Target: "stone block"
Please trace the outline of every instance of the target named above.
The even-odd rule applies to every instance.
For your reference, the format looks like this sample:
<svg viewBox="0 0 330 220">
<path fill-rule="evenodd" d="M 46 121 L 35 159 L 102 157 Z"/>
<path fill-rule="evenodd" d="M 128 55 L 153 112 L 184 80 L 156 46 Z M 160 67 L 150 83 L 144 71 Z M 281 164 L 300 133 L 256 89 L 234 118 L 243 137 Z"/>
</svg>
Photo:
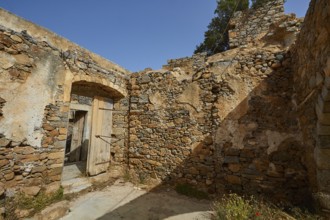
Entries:
<svg viewBox="0 0 330 220">
<path fill-rule="evenodd" d="M 157 166 L 161 166 L 163 165 L 159 162 L 152 160 L 146 160 L 146 162 L 152 165 Z"/>
<path fill-rule="evenodd" d="M 51 176 L 56 176 L 62 174 L 62 167 L 57 167 L 59 168 L 54 168 L 48 171 L 48 175 Z"/>
<path fill-rule="evenodd" d="M 315 109 L 319 123 L 323 125 L 330 125 L 330 113 L 324 113 L 323 110 L 322 105 L 321 107 L 318 103 L 315 108 Z"/>
<path fill-rule="evenodd" d="M 241 183 L 241 178 L 237 176 L 233 175 L 227 175 L 229 176 L 225 176 L 226 181 L 231 184 L 238 185 L 242 184 Z"/>
<path fill-rule="evenodd" d="M 22 219 L 29 216 L 33 210 L 31 209 L 16 209 L 15 212 L 16 217 L 19 217 L 17 218 Z"/>
<path fill-rule="evenodd" d="M 329 212 L 330 208 L 330 193 L 319 192 L 315 194 L 314 197 L 319 203 L 322 208 L 328 210 Z"/>
<path fill-rule="evenodd" d="M 31 154 L 35 152 L 35 149 L 31 147 L 15 147 L 14 150 L 15 153 L 20 154 L 26 155 Z"/>
<path fill-rule="evenodd" d="M 146 74 L 142 75 L 142 76 L 139 81 L 140 81 L 141 84 L 145 84 L 151 82 L 151 78 Z"/>
<path fill-rule="evenodd" d="M 318 148 L 325 149 L 330 149 L 330 136 L 318 136 Z"/>
<path fill-rule="evenodd" d="M 60 141 L 66 140 L 67 136 L 65 135 L 60 135 L 56 138 Z"/>
<path fill-rule="evenodd" d="M 53 176 L 49 176 L 49 180 L 54 181 L 60 181 L 62 176 L 60 175 L 55 175 Z"/>
<path fill-rule="evenodd" d="M 39 193 L 41 188 L 37 186 L 32 186 L 30 187 L 25 187 L 21 188 L 21 192 L 25 194 L 26 195 L 31 196 L 35 196 Z"/>
<path fill-rule="evenodd" d="M 224 163 L 231 164 L 235 163 L 239 163 L 239 157 L 235 156 L 225 156 L 224 161 Z"/>
<path fill-rule="evenodd" d="M 47 131 L 51 131 L 55 129 L 54 127 L 49 124 L 46 124 L 46 123 L 42 125 L 42 128 Z"/>
<path fill-rule="evenodd" d="M 226 149 L 224 153 L 225 153 L 226 156 L 238 156 L 240 154 L 240 150 L 236 148 L 229 148 L 227 149 Z"/>
<path fill-rule="evenodd" d="M 0 160 L 0 168 L 9 164 L 9 161 L 6 159 L 2 159 L 4 160 Z"/>
<path fill-rule="evenodd" d="M 124 134 L 126 130 L 125 128 L 113 128 L 112 133 L 117 135 L 118 134 Z"/>
<path fill-rule="evenodd" d="M 316 148 L 315 151 L 315 158 L 317 166 L 318 169 L 325 170 L 330 170 L 330 149 L 326 149 Z"/>
<path fill-rule="evenodd" d="M 59 132 L 55 129 L 51 131 L 47 134 L 51 137 L 55 137 L 59 135 Z"/>
<path fill-rule="evenodd" d="M 323 100 L 322 96 L 320 95 L 318 96 L 318 100 L 317 104 L 319 107 L 321 111 L 322 112 L 326 113 L 330 113 L 330 101 L 327 101 Z"/>
<path fill-rule="evenodd" d="M 330 88 L 330 76 L 325 76 L 324 83 L 324 85 L 326 89 Z"/>
<path fill-rule="evenodd" d="M 61 118 L 56 116 L 54 116 L 46 118 L 50 121 L 61 121 Z"/>
<path fill-rule="evenodd" d="M 0 183 L 0 197 L 2 197 L 4 195 L 5 191 L 5 187 L 3 183 Z M 1 213 L 0 212 L 0 214 L 1 214 Z"/>
<path fill-rule="evenodd" d="M 58 152 L 49 153 L 48 158 L 51 159 L 57 159 L 65 157 L 64 156 L 64 152 L 62 151 Z"/>
<path fill-rule="evenodd" d="M 65 215 L 68 212 L 69 208 L 69 201 L 65 200 L 51 205 L 49 206 L 45 209 L 35 216 L 36 220 L 55 220 L 59 219 Z"/>
<path fill-rule="evenodd" d="M 16 60 L 16 62 L 22 65 L 31 65 L 32 61 L 32 59 L 28 56 L 25 54 L 17 54 L 19 55 L 15 55 L 14 57 Z"/>
<path fill-rule="evenodd" d="M 47 195 L 55 193 L 60 187 L 61 185 L 61 183 L 57 181 L 58 182 L 54 182 L 49 184 L 45 187 L 45 192 Z"/>
<path fill-rule="evenodd" d="M 199 173 L 199 171 L 194 167 L 190 167 L 188 170 L 189 173 L 193 175 L 198 175 Z"/>
<path fill-rule="evenodd" d="M 0 138 L 0 147 L 6 147 L 10 144 L 10 140 L 9 140 L 5 138 Z"/>
<path fill-rule="evenodd" d="M 34 154 L 32 155 L 28 155 L 21 157 L 25 159 L 21 159 L 21 161 L 22 163 L 35 162 L 40 160 L 40 155 L 38 154 Z"/>
<path fill-rule="evenodd" d="M 317 125 L 317 134 L 323 136 L 330 135 L 330 126 L 326 125 L 323 125 L 319 123 Z"/>
<path fill-rule="evenodd" d="M 8 69 L 12 67 L 15 63 L 15 60 L 13 56 L 6 53 L 0 53 L 0 67 L 4 69 Z"/>
<path fill-rule="evenodd" d="M 37 166 L 32 168 L 32 173 L 40 173 L 46 170 L 48 168 L 44 165 L 40 166 Z"/>
<path fill-rule="evenodd" d="M 66 135 L 67 133 L 67 128 L 59 128 L 59 134 L 62 135 Z"/>
<path fill-rule="evenodd" d="M 330 193 L 330 170 L 322 170 L 318 169 L 317 172 L 317 180 L 319 189 L 324 192 Z"/>
<path fill-rule="evenodd" d="M 22 41 L 22 40 L 19 36 L 15 35 L 11 35 L 10 38 L 15 41 L 21 43 Z"/>
<path fill-rule="evenodd" d="M 64 149 L 66 145 L 66 141 L 61 141 L 59 140 L 54 143 L 54 147 L 58 149 Z M 64 153 L 63 154 L 64 156 Z"/>
<path fill-rule="evenodd" d="M 233 164 L 229 164 L 228 167 L 228 168 L 230 171 L 235 173 L 240 171 L 241 167 L 241 165 L 237 163 Z"/>
<path fill-rule="evenodd" d="M 142 95 L 140 95 L 139 98 L 139 103 L 149 103 L 149 96 L 144 94 Z"/>
</svg>

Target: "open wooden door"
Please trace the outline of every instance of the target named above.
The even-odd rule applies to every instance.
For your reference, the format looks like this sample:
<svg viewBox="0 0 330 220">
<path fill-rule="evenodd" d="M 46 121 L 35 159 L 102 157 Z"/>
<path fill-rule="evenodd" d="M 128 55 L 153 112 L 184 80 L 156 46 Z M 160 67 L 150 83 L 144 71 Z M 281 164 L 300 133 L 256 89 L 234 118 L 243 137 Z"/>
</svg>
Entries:
<svg viewBox="0 0 330 220">
<path fill-rule="evenodd" d="M 111 138 L 112 118 L 113 100 L 101 97 L 94 97 L 93 104 L 92 120 L 91 141 L 90 147 L 88 155 L 88 161 L 87 170 L 88 174 L 92 176 L 107 171 L 110 163 L 111 158 L 110 149 Z"/>
</svg>

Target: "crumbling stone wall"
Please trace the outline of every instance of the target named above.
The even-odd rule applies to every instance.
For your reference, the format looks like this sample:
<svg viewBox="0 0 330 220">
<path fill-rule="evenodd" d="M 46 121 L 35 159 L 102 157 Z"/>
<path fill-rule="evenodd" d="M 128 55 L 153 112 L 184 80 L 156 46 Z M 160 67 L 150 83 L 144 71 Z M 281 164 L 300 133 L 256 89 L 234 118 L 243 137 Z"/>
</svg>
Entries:
<svg viewBox="0 0 330 220">
<path fill-rule="evenodd" d="M 233 49 L 207 58 L 202 54 L 187 58 L 172 60 L 159 71 L 143 71 L 132 75 L 130 80 L 129 155 L 129 163 L 141 179 L 152 177 L 175 183 L 182 182 L 191 184 L 210 193 L 220 193 L 230 191 L 267 195 L 275 200 L 289 200 L 295 203 L 306 203 L 310 198 L 306 159 L 297 117 L 297 112 L 293 100 L 293 76 L 291 51 L 289 46 L 293 43 L 300 27 L 301 21 L 292 15 L 282 16 L 283 1 L 275 1 L 273 12 L 268 14 L 270 4 L 263 9 L 258 9 L 256 14 L 265 13 L 264 17 L 257 18 L 268 24 L 259 33 L 247 32 L 248 37 L 254 40 L 254 46 Z M 233 21 L 239 22 L 236 28 L 243 28 L 241 13 Z M 264 33 L 263 37 L 255 39 L 255 34 Z M 250 28 L 248 23 L 244 28 Z"/>
<path fill-rule="evenodd" d="M 191 57 L 187 57 L 175 59 L 169 59 L 167 65 L 163 65 L 163 69 L 170 70 L 177 67 L 180 67 L 181 70 L 185 71 L 186 74 L 192 74 L 197 71 L 203 68 L 204 64 L 206 60 L 206 53 L 198 53 L 200 54 L 195 54 Z"/>
<path fill-rule="evenodd" d="M 235 12 L 233 17 L 230 21 L 229 28 L 229 42 L 230 48 L 233 48 L 249 44 L 255 42 L 265 35 L 268 31 L 270 25 L 275 23 L 280 20 L 284 13 L 284 5 L 283 0 L 272 0 L 267 3 L 262 7 L 255 9 L 250 9 L 246 11 L 241 11 Z"/>
<path fill-rule="evenodd" d="M 130 88 L 131 94 L 129 162 L 131 168 L 135 170 L 141 178 L 152 177 L 176 183 L 185 182 L 194 185 L 210 193 L 220 193 L 226 190 L 267 195 L 277 200 L 287 199 L 301 204 L 307 198 L 308 190 L 308 182 L 301 139 L 294 105 L 292 104 L 293 82 L 291 64 L 291 55 L 286 48 L 259 48 L 244 49 L 235 49 L 209 57 L 202 67 L 191 74 L 187 74 L 184 70 L 192 67 L 182 66 L 160 71 L 141 72 L 132 75 Z"/>
<path fill-rule="evenodd" d="M 68 120 L 71 98 L 71 94 L 75 94 L 72 84 L 81 84 L 100 88 L 106 96 L 114 99 L 114 112 L 114 117 L 113 130 L 122 129 L 119 134 L 115 132 L 119 140 L 113 148 L 116 152 L 114 159 L 123 166 L 125 145 L 127 141 L 127 110 L 128 110 L 126 85 L 129 72 L 122 68 L 44 29 L 0 9 L 0 36 L 0 119 L 0 197 L 13 196 L 17 191 L 21 191 L 31 196 L 37 195 L 41 189 L 49 193 L 59 189 L 62 173 L 67 133 Z"/>
<path fill-rule="evenodd" d="M 293 49 L 294 58 L 293 63 L 295 72 L 294 77 L 295 100 L 299 114 L 299 122 L 303 136 L 303 145 L 306 150 L 306 156 L 308 164 L 309 177 L 313 191 L 323 210 L 329 213 L 330 207 L 330 187 L 329 183 L 330 171 L 329 143 L 330 138 L 329 127 L 330 123 L 329 118 L 329 102 L 330 48 L 330 2 L 325 0 L 318 1 L 312 0 L 304 21 L 302 29 L 296 42 L 296 46 Z"/>
<path fill-rule="evenodd" d="M 121 165 L 125 163 L 143 180 L 150 177 L 173 183 L 186 182 L 210 193 L 221 193 L 228 190 L 237 192 L 267 195 L 277 201 L 289 200 L 295 203 L 309 202 L 310 191 L 314 192 L 322 207 L 329 210 L 329 122 L 329 29 L 329 2 L 313 0 L 295 47 L 291 48 L 300 29 L 302 20 L 292 15 L 283 16 L 283 0 L 276 0 L 254 11 L 236 13 L 231 23 L 230 40 L 231 50 L 208 57 L 200 53 L 189 58 L 173 59 L 159 71 L 147 70 L 129 75 L 126 70 L 91 53 L 43 29 L 0 10 L 0 16 L 7 18 L 0 21 L 0 63 L 0 156 L 0 195 L 12 195 L 19 189 L 30 195 L 36 195 L 42 186 L 50 190 L 58 188 L 61 178 L 70 104 L 75 102 L 90 105 L 92 97 L 96 95 L 106 96 L 110 94 L 114 101 L 112 136 L 114 141 L 111 150 L 112 161 Z"/>
<path fill-rule="evenodd" d="M 138 174 L 142 179 L 150 176 L 164 180 L 171 178 L 179 178 L 190 174 L 190 168 L 184 168 L 187 170 L 177 170 L 177 167 L 184 162 L 191 153 L 196 144 L 203 141 L 209 135 L 212 128 L 211 111 L 213 99 L 211 74 L 205 74 L 199 79 L 195 81 L 189 80 L 178 80 L 171 71 L 155 72 L 151 72 L 145 73 L 132 74 L 131 84 L 130 111 L 129 123 L 130 131 L 129 154 L 129 163 L 131 168 L 136 170 Z M 209 175 L 213 175 L 212 165 L 207 167 Z M 191 164 L 191 169 L 199 167 L 199 162 Z"/>
</svg>

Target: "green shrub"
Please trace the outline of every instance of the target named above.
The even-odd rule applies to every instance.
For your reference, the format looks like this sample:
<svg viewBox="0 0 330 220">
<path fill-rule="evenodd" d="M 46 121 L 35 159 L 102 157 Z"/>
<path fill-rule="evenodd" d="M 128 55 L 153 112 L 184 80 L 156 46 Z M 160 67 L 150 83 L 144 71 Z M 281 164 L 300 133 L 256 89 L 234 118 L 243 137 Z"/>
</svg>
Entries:
<svg viewBox="0 0 330 220">
<path fill-rule="evenodd" d="M 63 195 L 64 191 L 62 187 L 55 192 L 49 195 L 46 195 L 43 191 L 39 193 L 36 197 L 29 197 L 23 194 L 19 194 L 16 199 L 18 207 L 24 209 L 32 209 L 36 212 L 40 211 L 46 207 L 47 206 L 55 202 L 59 201 L 63 199 Z"/>
<path fill-rule="evenodd" d="M 262 200 L 263 199 L 257 199 L 252 196 L 248 198 L 242 197 L 236 194 L 230 194 L 225 196 L 219 201 L 215 202 L 213 206 L 214 214 L 214 219 L 219 220 L 249 220 L 253 219 L 264 220 L 318 220 L 322 219 L 321 217 L 302 211 L 298 208 L 293 208 L 291 213 L 289 214 L 283 211 L 278 207 Z"/>
</svg>

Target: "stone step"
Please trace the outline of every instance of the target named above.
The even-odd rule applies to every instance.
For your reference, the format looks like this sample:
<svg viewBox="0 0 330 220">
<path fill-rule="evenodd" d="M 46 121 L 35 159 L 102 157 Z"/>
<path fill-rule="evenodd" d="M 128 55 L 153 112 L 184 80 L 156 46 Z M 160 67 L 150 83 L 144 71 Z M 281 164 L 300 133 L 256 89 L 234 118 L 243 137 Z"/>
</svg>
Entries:
<svg viewBox="0 0 330 220">
<path fill-rule="evenodd" d="M 62 185 L 64 189 L 64 194 L 68 194 L 77 193 L 88 188 L 92 186 L 92 183 L 87 179 L 89 178 L 74 178 L 72 179 L 63 181 L 62 184 Z"/>
</svg>

